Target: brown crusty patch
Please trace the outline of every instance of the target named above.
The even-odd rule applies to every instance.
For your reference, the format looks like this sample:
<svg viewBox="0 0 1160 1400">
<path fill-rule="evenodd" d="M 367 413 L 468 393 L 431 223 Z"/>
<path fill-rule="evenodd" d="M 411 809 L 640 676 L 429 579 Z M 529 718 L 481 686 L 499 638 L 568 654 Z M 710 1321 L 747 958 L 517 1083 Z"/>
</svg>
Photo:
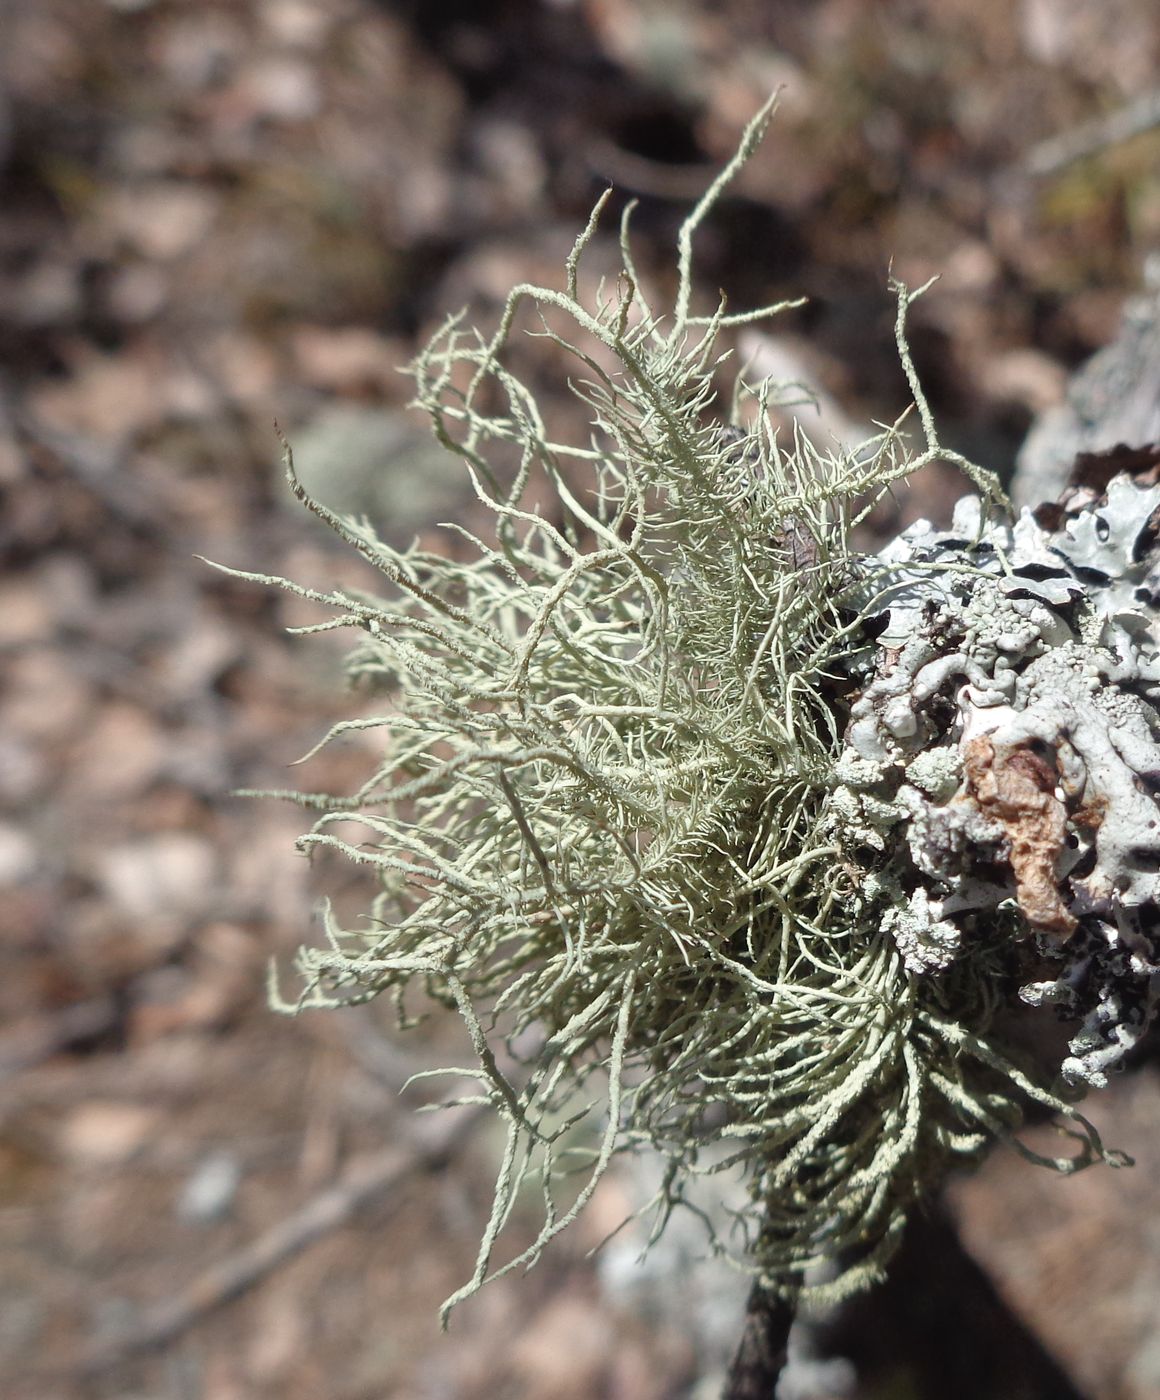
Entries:
<svg viewBox="0 0 1160 1400">
<path fill-rule="evenodd" d="M 1066 835 L 1067 811 L 1055 793 L 1058 776 L 1054 761 L 1027 743 L 996 746 L 985 734 L 969 742 L 964 749 L 964 773 L 968 792 L 984 813 L 1002 827 L 1010 846 L 1010 863 L 1015 878 L 1017 903 L 1030 924 L 1064 942 L 1073 934 L 1078 922 L 1063 902 L 1056 874 Z"/>
</svg>

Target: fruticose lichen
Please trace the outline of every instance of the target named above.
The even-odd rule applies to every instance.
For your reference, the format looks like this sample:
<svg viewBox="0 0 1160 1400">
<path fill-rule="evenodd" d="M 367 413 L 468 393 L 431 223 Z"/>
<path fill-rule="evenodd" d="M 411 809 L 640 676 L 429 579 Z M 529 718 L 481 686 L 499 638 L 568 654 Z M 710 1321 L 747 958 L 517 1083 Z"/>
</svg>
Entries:
<svg viewBox="0 0 1160 1400">
<path fill-rule="evenodd" d="M 484 539 L 456 527 L 448 553 L 389 548 L 368 525 L 306 502 L 383 574 L 385 598 L 284 586 L 334 609 L 330 622 L 359 632 L 349 671 L 378 712 L 336 725 L 382 731 L 382 761 L 353 795 L 298 794 L 319 815 L 301 849 L 332 848 L 376 872 L 382 888 L 365 923 L 344 929 L 328 915 L 326 946 L 301 951 L 299 1010 L 392 995 L 402 1016 L 419 992 L 461 1014 L 477 1061 L 467 1072 L 508 1130 L 491 1216 L 466 1294 L 492 1275 L 531 1263 L 585 1205 L 615 1152 L 650 1145 L 669 1164 L 656 1205 L 658 1230 L 699 1178 L 733 1167 L 749 1187 L 732 1236 L 712 1240 L 772 1288 L 793 1294 L 820 1272 L 831 1296 L 881 1276 L 913 1203 L 998 1136 L 1010 1139 L 1029 1100 L 1059 1113 L 1077 1151 L 1050 1163 L 1064 1171 L 1108 1155 L 1072 1104 L 1078 1088 L 1098 1082 L 1151 1016 L 1154 992 L 1158 668 L 1152 516 L 1160 491 L 1122 479 L 1061 509 L 1053 521 L 1009 518 L 994 479 L 940 444 L 905 344 L 904 319 L 913 295 L 898 287 L 899 350 L 919 411 L 918 451 L 897 422 L 857 449 L 826 453 L 772 426 L 776 386 L 737 379 L 731 400 L 719 396 L 728 330 L 763 313 L 691 315 L 695 228 L 764 129 L 766 111 L 680 233 L 676 303 L 666 314 L 647 303 L 622 227 L 622 277 L 583 298 L 577 273 L 600 209 L 568 258 L 564 290 L 516 287 L 490 340 L 449 321 L 413 366 L 418 398 L 493 522 Z M 950 531 L 915 525 L 877 557 L 857 552 L 852 533 L 886 490 L 935 458 L 957 463 L 980 494 L 961 503 Z M 557 437 L 506 355 L 518 316 L 531 310 L 591 423 L 585 441 Z M 1023 996 L 1083 1021 L 1061 1073 L 1022 1061 L 1002 1025 Z M 530 1247 L 498 1263 L 499 1239 L 527 1182 L 543 1197 L 542 1229 Z"/>
</svg>

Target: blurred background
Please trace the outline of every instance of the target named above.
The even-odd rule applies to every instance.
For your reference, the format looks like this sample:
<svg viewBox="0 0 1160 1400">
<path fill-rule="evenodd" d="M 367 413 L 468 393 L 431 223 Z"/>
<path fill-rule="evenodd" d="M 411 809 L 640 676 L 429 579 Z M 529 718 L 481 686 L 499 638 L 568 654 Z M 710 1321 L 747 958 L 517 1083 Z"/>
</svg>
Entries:
<svg viewBox="0 0 1160 1400">
<path fill-rule="evenodd" d="M 338 509 L 368 511 L 392 539 L 437 539 L 436 521 L 471 516 L 470 492 L 409 410 L 404 365 L 447 313 L 465 306 L 486 324 L 516 280 L 560 283 L 563 256 L 603 188 L 637 199 L 636 254 L 645 276 L 671 287 L 674 230 L 768 92 L 783 90 L 771 135 L 703 232 L 698 272 L 707 305 L 724 289 L 734 308 L 805 295 L 810 301 L 745 345 L 771 372 L 817 385 L 823 434 L 843 439 L 905 406 L 886 277 L 941 278 L 912 316 L 913 350 L 947 441 L 1008 475 L 1031 421 L 1062 399 L 1069 371 L 1111 339 L 1160 242 L 1160 12 L 1151 0 L 177 0 L 0 0 L 0 952 L 0 1389 L 15 1400 L 403 1400 L 657 1400 L 715 1395 L 741 1319 L 744 1283 L 689 1265 L 696 1240 L 637 1271 L 632 1237 L 592 1260 L 588 1253 L 640 1198 L 632 1173 L 618 1173 L 534 1273 L 489 1287 L 439 1336 L 436 1305 L 470 1273 L 498 1149 L 489 1129 L 442 1138 L 399 1087 L 410 1072 L 465 1055 L 458 1028 L 436 1021 L 400 1041 L 374 1009 L 285 1020 L 267 1011 L 265 965 L 318 934 L 311 915 L 322 888 L 357 901 L 357 879 L 294 854 L 302 817 L 288 805 L 231 798 L 236 786 L 351 787 L 374 751 L 356 737 L 291 770 L 331 723 L 354 711 L 341 686 L 342 638 L 288 639 L 282 629 L 317 617 L 303 604 L 213 571 L 198 556 L 323 587 L 366 581 L 348 552 L 291 501 L 280 476 L 277 420 L 309 484 Z M 1141 1164 L 1059 1182 L 1003 1150 L 914 1228 L 890 1286 L 803 1333 L 797 1397 L 1146 1400 L 1160 1390 L 1160 1085 L 1146 1061 L 1090 1105 L 1102 1132 Z M 934 472 L 898 499 L 899 513 L 947 519 L 957 482 Z M 611 216 L 593 263 L 616 267 Z"/>
</svg>

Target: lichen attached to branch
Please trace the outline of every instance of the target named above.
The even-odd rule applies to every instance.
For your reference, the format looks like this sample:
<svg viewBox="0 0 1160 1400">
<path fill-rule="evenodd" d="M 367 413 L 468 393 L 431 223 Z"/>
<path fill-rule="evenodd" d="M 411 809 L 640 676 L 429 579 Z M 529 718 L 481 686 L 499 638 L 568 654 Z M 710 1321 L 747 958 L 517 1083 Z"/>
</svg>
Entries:
<svg viewBox="0 0 1160 1400">
<path fill-rule="evenodd" d="M 906 793 L 888 777 L 900 728 L 912 696 L 945 697 L 952 678 L 936 638 L 898 639 L 910 691 L 895 686 L 872 632 L 923 568 L 858 556 L 850 531 L 889 487 L 934 458 L 954 460 L 997 507 L 1003 497 L 990 474 L 942 449 L 907 352 L 903 322 L 913 294 L 898 286 L 899 348 L 917 400 L 924 443 L 912 453 L 899 422 L 854 450 L 820 453 L 800 434 L 784 442 L 770 422 L 771 384 L 738 384 L 729 420 L 719 410 L 728 329 L 765 313 L 692 315 L 694 230 L 769 120 L 767 108 L 748 130 L 740 154 L 681 231 L 674 312 L 666 315 L 645 301 L 622 228 L 623 274 L 585 299 L 579 277 L 599 208 L 568 259 L 563 289 L 516 287 L 490 339 L 450 319 L 413 365 L 417 398 L 493 520 L 486 539 L 457 534 L 447 554 L 389 548 L 366 522 L 336 517 L 304 494 L 286 460 L 293 490 L 382 573 L 381 598 L 287 588 L 326 603 L 359 637 L 349 671 L 381 704 L 382 761 L 353 797 L 301 796 L 318 816 L 301 849 L 332 848 L 377 872 L 382 890 L 360 927 L 326 922 L 326 945 L 300 952 L 297 1010 L 420 991 L 462 1015 L 477 1062 L 467 1070 L 508 1131 L 491 1214 L 472 1279 L 448 1306 L 500 1272 L 531 1264 L 586 1203 L 614 1153 L 647 1144 L 669 1161 L 657 1222 L 685 1200 L 692 1181 L 731 1165 L 744 1173 L 750 1197 L 731 1237 L 714 1241 L 774 1290 L 793 1295 L 819 1259 L 841 1262 L 835 1292 L 880 1276 L 911 1206 L 947 1169 L 1013 1129 L 1028 1097 L 1071 1117 L 1079 1142 L 1070 1170 L 1102 1152 L 1093 1130 L 991 1037 L 995 1010 L 1011 1001 L 1016 913 L 999 910 L 964 949 L 934 872 L 921 902 L 905 831 L 926 819 L 910 792 L 945 802 L 962 779 L 954 758 L 920 773 L 923 743 L 909 744 Z M 556 441 L 535 393 L 510 370 L 509 342 L 530 310 L 591 424 L 584 441 Z M 501 1238 L 522 1187 L 536 1183 L 543 1225 L 528 1249 L 501 1259 Z M 930 566 L 947 591 L 990 573 L 962 550 Z M 947 839 L 971 842 L 1000 817 L 982 800 Z M 927 962 L 905 955 L 906 939 L 943 950 Z"/>
</svg>

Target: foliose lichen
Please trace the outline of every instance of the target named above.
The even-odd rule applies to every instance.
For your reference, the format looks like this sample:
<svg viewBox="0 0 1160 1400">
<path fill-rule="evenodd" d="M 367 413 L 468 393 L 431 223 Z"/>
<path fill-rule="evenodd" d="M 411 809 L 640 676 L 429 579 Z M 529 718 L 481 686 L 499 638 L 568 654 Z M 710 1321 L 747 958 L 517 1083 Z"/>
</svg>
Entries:
<svg viewBox="0 0 1160 1400">
<path fill-rule="evenodd" d="M 383 597 L 279 584 L 334 610 L 328 626 L 358 633 L 349 672 L 375 711 L 334 726 L 382 732 L 382 759 L 353 794 L 290 794 L 317 815 L 302 850 L 334 849 L 375 872 L 381 889 L 365 922 L 347 929 L 326 914 L 326 945 L 300 951 L 298 1010 L 392 996 L 404 1018 L 414 992 L 459 1011 L 476 1060 L 468 1072 L 508 1133 L 474 1276 L 448 1306 L 493 1275 L 530 1264 L 587 1203 L 614 1154 L 647 1144 L 668 1163 L 655 1205 L 658 1230 L 703 1176 L 743 1172 L 749 1196 L 730 1237 L 711 1240 L 772 1288 L 791 1294 L 821 1276 L 831 1297 L 881 1276 L 914 1202 L 998 1137 L 1012 1139 L 1029 1100 L 1059 1113 L 1077 1150 L 1049 1163 L 1066 1172 L 1107 1155 L 1050 1068 L 1028 1066 L 1007 1042 L 1001 1016 L 1024 1001 L 1048 1002 L 1083 1021 L 1063 1077 L 1077 1085 L 1096 1084 L 1152 1013 L 1156 761 L 1153 513 L 1157 491 L 1125 481 L 1067 507 L 1053 524 L 1009 517 L 994 478 L 940 443 L 905 343 L 908 290 L 897 286 L 899 353 L 918 408 L 918 448 L 898 421 L 858 448 L 825 453 L 772 425 L 777 386 L 737 377 L 730 400 L 720 397 L 729 329 L 768 313 L 692 315 L 692 252 L 696 228 L 764 130 L 768 109 L 680 232 L 676 302 L 666 313 L 649 304 L 633 266 L 625 214 L 620 280 L 583 297 L 579 272 L 600 208 L 568 258 L 563 290 L 518 286 L 490 339 L 451 319 L 413 365 L 418 398 L 493 522 L 478 538 L 455 526 L 455 551 L 390 548 L 365 521 L 337 517 L 292 487 L 383 575 Z M 915 525 L 878 557 L 858 552 L 853 532 L 889 488 L 936 458 L 957 464 L 980 494 L 960 505 L 950 532 Z M 532 311 L 590 420 L 585 441 L 558 434 L 506 355 L 520 315 Z M 532 1245 L 501 1261 L 500 1240 L 525 1183 L 539 1190 L 543 1223 Z"/>
<path fill-rule="evenodd" d="M 879 596 L 866 607 L 882 624 L 875 645 L 856 664 L 862 691 L 853 704 L 838 771 L 843 782 L 828 800 L 837 838 L 893 854 L 890 879 L 905 903 L 885 919 L 908 969 L 919 976 L 940 973 L 1009 912 L 1017 918 L 1012 936 L 1026 944 L 1024 1002 L 1051 1006 L 1082 1023 L 1060 1068 L 1066 1082 L 1100 1087 L 1154 1018 L 1160 987 L 1160 619 L 1156 606 L 1160 490 L 1153 473 L 1072 489 L 1060 504 L 1012 519 L 968 496 L 959 502 L 950 531 L 917 522 L 881 553 L 888 570 L 873 581 Z"/>
</svg>

